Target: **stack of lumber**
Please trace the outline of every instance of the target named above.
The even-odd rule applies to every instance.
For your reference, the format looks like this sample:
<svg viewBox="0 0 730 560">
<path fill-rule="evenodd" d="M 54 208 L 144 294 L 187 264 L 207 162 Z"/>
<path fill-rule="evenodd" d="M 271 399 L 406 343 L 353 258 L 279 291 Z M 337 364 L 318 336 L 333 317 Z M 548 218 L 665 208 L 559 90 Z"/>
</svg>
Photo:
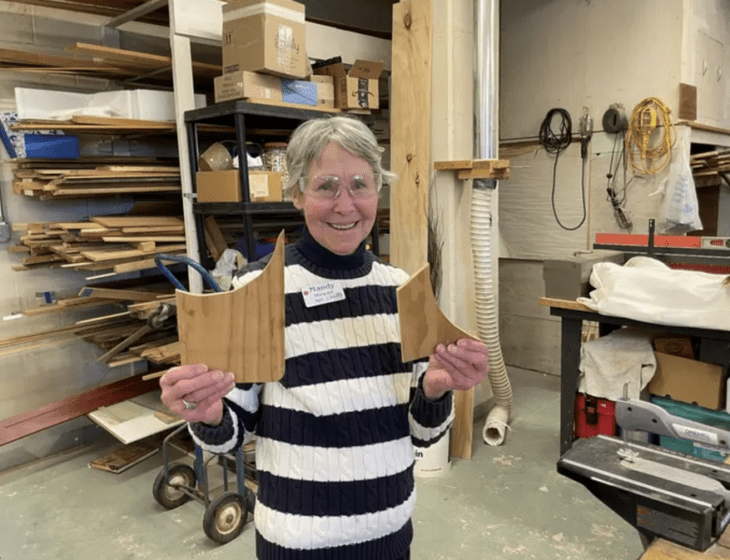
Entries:
<svg viewBox="0 0 730 560">
<path fill-rule="evenodd" d="M 122 195 L 154 195 L 174 193 L 181 193 L 180 168 L 167 165 L 143 165 L 125 164 L 103 165 L 91 168 L 81 168 L 63 163 L 29 159 L 18 162 L 14 172 L 13 189 L 16 194 L 43 199 L 60 198 L 83 198 Z"/>
<path fill-rule="evenodd" d="M 93 14 L 111 17 L 118 17 L 149 2 L 148 0 L 28 0 L 16 0 L 16 4 L 35 5 L 82 13 Z M 157 9 L 153 11 L 146 11 L 135 20 L 144 22 L 167 26 L 169 22 L 167 3 L 158 3 Z"/>
<path fill-rule="evenodd" d="M 730 186 L 730 147 L 718 150 L 696 154 L 690 156 L 690 162 L 696 186 L 700 187 L 720 185 L 723 181 Z"/>
<path fill-rule="evenodd" d="M 88 271 L 106 270 L 118 274 L 154 268 L 154 256 L 158 253 L 179 254 L 185 252 L 184 224 L 180 218 L 168 216 L 99 216 L 83 222 L 53 222 L 47 223 L 13 224 L 13 230 L 23 232 L 18 244 L 7 249 L 15 253 L 27 253 L 19 265 L 12 266 L 14 270 L 19 271 L 42 267 L 60 267 Z"/>
<path fill-rule="evenodd" d="M 72 326 L 49 330 L 0 340 L 0 356 L 29 349 L 68 341 L 75 338 L 97 346 L 102 352 L 97 361 L 113 367 L 146 360 L 158 364 L 178 364 L 180 358 L 176 322 L 174 289 L 167 279 L 156 276 L 105 284 L 96 284 L 82 288 L 78 296 L 61 298 L 50 304 L 22 310 L 22 315 L 31 317 L 43 314 L 67 312 L 87 307 L 116 305 L 121 311 L 79 321 Z M 158 322 L 151 323 L 148 319 L 155 314 Z"/>
</svg>

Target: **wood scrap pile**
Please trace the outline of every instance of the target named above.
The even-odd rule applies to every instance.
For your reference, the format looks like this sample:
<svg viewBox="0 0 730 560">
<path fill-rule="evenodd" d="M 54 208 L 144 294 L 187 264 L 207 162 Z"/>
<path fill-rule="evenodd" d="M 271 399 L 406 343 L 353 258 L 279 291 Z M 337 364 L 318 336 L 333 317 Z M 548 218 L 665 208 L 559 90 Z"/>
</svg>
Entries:
<svg viewBox="0 0 730 560">
<path fill-rule="evenodd" d="M 155 267 L 154 256 L 159 253 L 180 254 L 185 252 L 184 224 L 180 218 L 169 216 L 98 216 L 82 222 L 62 222 L 13 224 L 13 230 L 24 232 L 18 244 L 9 248 L 9 252 L 27 254 L 18 265 L 13 266 L 13 270 L 20 271 L 43 267 L 60 267 L 86 271 L 113 271 L 116 275 Z"/>
<path fill-rule="evenodd" d="M 79 168 L 75 165 L 56 160 L 51 163 L 44 160 L 27 159 L 18 161 L 14 172 L 13 189 L 16 194 L 43 199 L 100 197 L 120 195 L 154 195 L 174 193 L 181 193 L 180 168 L 169 165 L 144 165 L 126 164 L 102 165 L 91 168 Z"/>
<path fill-rule="evenodd" d="M 121 311 L 80 321 L 74 325 L 0 340 L 0 356 L 37 347 L 63 342 L 76 338 L 97 346 L 104 352 L 96 360 L 113 367 L 147 360 L 157 364 L 179 364 L 179 350 L 174 289 L 167 279 L 157 276 L 83 287 L 78 296 L 61 298 L 50 304 L 22 310 L 21 314 L 29 317 L 45 314 L 71 311 L 87 307 L 116 305 Z"/>
<path fill-rule="evenodd" d="M 718 150 L 696 154 L 690 156 L 690 162 L 696 186 L 700 187 L 713 186 L 719 186 L 723 181 L 730 186 L 730 147 Z"/>
</svg>

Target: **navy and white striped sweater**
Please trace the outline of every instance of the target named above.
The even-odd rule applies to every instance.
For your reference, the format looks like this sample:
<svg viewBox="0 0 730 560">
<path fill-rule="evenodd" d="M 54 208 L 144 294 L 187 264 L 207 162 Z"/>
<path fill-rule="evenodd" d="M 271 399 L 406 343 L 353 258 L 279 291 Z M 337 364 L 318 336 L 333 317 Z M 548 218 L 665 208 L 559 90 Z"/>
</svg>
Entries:
<svg viewBox="0 0 730 560">
<path fill-rule="evenodd" d="M 448 430 L 454 416 L 451 393 L 435 402 L 427 400 L 420 386 L 427 362 L 402 364 L 395 289 L 408 278 L 406 272 L 384 263 L 361 246 L 354 255 L 340 256 L 323 249 L 306 231 L 297 244 L 286 248 L 285 267 L 286 316 L 285 323 L 285 375 L 280 381 L 261 385 L 239 385 L 226 396 L 224 420 L 218 428 L 192 423 L 190 430 L 200 447 L 215 452 L 229 452 L 256 435 L 256 458 L 260 489 L 255 514 L 259 560 L 390 560 L 404 555 L 412 540 L 411 518 L 416 496 L 413 474 L 413 442 L 425 447 L 439 440 Z M 335 281 L 343 288 L 346 299 L 307 308 L 302 292 L 303 288 Z M 244 284 L 264 270 L 265 260 L 245 266 L 234 281 L 234 288 Z"/>
</svg>

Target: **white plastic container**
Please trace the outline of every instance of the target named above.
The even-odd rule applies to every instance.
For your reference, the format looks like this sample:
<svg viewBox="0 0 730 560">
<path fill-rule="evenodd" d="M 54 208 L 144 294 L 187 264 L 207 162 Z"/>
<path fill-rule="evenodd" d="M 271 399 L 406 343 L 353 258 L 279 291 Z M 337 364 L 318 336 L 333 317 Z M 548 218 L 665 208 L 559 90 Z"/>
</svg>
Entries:
<svg viewBox="0 0 730 560">
<path fill-rule="evenodd" d="M 428 448 L 414 447 L 415 462 L 414 469 L 414 476 L 424 478 L 433 478 L 438 477 L 448 472 L 451 466 L 451 460 L 449 451 L 450 443 L 450 431 L 437 442 Z"/>
</svg>

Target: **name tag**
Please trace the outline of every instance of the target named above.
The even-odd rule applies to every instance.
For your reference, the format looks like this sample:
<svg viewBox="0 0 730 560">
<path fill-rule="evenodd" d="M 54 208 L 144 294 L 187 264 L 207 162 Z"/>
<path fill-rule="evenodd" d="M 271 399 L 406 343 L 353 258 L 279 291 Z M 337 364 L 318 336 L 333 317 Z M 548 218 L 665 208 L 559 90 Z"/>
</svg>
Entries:
<svg viewBox="0 0 730 560">
<path fill-rule="evenodd" d="M 328 303 L 340 301 L 345 299 L 344 291 L 340 283 L 336 281 L 331 281 L 323 284 L 307 286 L 302 291 L 305 304 L 308 308 Z"/>
</svg>

